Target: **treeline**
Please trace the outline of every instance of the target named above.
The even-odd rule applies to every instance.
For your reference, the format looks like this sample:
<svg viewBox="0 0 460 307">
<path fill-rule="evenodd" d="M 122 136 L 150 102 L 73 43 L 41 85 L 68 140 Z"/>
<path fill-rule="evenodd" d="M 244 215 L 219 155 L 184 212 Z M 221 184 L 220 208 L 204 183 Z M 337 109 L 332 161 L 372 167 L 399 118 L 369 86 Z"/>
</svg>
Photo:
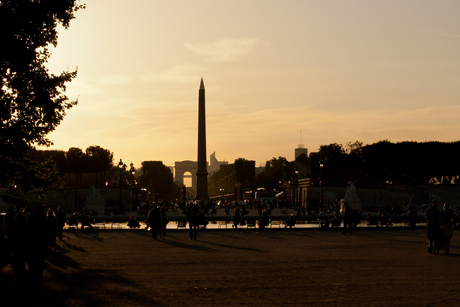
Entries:
<svg viewBox="0 0 460 307">
<path fill-rule="evenodd" d="M 288 161 L 283 157 L 274 158 L 267 162 L 263 171 L 255 177 L 255 187 L 267 190 L 280 189 L 287 183 L 292 183 L 297 179 L 310 178 L 311 186 L 345 186 L 352 180 L 361 186 L 389 184 L 417 184 L 421 185 L 432 184 L 459 184 L 460 164 L 460 142 L 405 142 L 393 143 L 387 140 L 383 140 L 373 144 L 365 145 L 358 141 L 348 143 L 344 146 L 336 143 L 320 146 L 318 152 L 312 152 L 309 157 L 303 154 L 294 161 Z"/>
<path fill-rule="evenodd" d="M 458 177 L 460 170 L 459 156 L 460 152 L 460 142 L 403 142 L 395 143 L 385 140 L 372 144 L 363 146 L 361 142 L 348 143 L 345 147 L 339 144 L 333 144 L 320 146 L 319 152 L 310 154 L 309 161 L 311 172 L 311 177 L 314 183 L 318 184 L 321 179 L 323 185 L 344 185 L 351 181 L 360 182 L 361 185 L 370 184 L 383 184 L 387 183 L 400 184 L 419 184 L 440 183 L 449 184 L 453 182 L 458 183 Z"/>
<path fill-rule="evenodd" d="M 113 162 L 113 153 L 109 150 L 103 148 L 99 146 L 89 146 L 85 151 L 76 147 L 69 148 L 69 151 L 55 150 L 35 150 L 30 152 L 29 159 L 39 165 L 46 163 L 48 164 L 50 169 L 60 177 L 66 174 L 69 176 L 67 181 L 72 182 L 72 174 L 74 174 L 74 181 L 77 185 L 79 180 L 81 185 L 82 174 L 87 174 L 92 173 L 96 174 L 96 180 L 93 184 L 99 185 L 99 182 L 104 180 L 108 171 L 114 167 Z M 55 184 L 58 180 L 55 177 Z"/>
</svg>

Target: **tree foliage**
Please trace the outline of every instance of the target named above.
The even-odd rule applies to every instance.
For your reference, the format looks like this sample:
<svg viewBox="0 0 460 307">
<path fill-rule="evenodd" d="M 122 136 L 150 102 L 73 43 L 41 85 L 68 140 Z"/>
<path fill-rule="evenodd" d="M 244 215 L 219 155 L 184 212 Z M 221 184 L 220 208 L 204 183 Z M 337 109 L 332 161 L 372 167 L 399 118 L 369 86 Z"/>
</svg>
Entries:
<svg viewBox="0 0 460 307">
<path fill-rule="evenodd" d="M 154 192 L 157 200 L 175 200 L 177 192 L 177 187 L 173 180 L 173 175 L 168 167 L 164 165 L 161 161 L 143 161 L 141 164 L 142 175 L 139 176 L 138 181 L 139 185 L 146 188 L 150 191 Z"/>
<path fill-rule="evenodd" d="M 454 142 L 405 142 L 393 143 L 388 140 L 383 140 L 373 144 L 365 145 L 360 141 L 350 142 L 344 147 L 340 144 L 334 143 L 327 145 L 321 145 L 318 152 L 312 152 L 309 157 L 302 155 L 295 160 L 295 165 L 282 157 L 274 158 L 266 163 L 265 171 L 258 174 L 256 178 L 256 186 L 271 190 L 275 188 L 283 173 L 282 169 L 284 164 L 286 172 L 290 172 L 294 166 L 300 171 L 303 167 L 307 168 L 311 184 L 317 186 L 321 180 L 323 186 L 345 186 L 348 182 L 353 181 L 362 186 L 367 185 L 384 184 L 390 182 L 394 184 L 428 184 L 433 177 L 438 182 L 449 183 L 455 180 L 459 183 L 460 167 L 460 141 Z"/>
<path fill-rule="evenodd" d="M 10 178 L 19 178 L 22 174 L 17 172 L 18 168 L 13 167 L 23 160 L 31 148 L 36 145 L 50 145 L 51 141 L 46 136 L 58 126 L 65 115 L 67 110 L 76 105 L 77 101 L 70 101 L 64 93 L 66 89 L 65 84 L 76 77 L 76 71 L 65 71 L 58 75 L 51 74 L 45 66 L 50 56 L 48 45 L 56 46 L 58 37 L 57 28 L 59 24 L 67 28 L 76 11 L 84 7 L 75 0 L 49 0 L 45 1 L 21 0 L 1 1 L 0 2 L 0 40 L 4 48 L 0 48 L 0 119 L 1 123 L 0 136 L 1 147 L 0 152 L 0 163 L 4 173 L 0 178 L 2 184 Z M 28 166 L 33 167 L 24 161 L 23 170 Z"/>
</svg>

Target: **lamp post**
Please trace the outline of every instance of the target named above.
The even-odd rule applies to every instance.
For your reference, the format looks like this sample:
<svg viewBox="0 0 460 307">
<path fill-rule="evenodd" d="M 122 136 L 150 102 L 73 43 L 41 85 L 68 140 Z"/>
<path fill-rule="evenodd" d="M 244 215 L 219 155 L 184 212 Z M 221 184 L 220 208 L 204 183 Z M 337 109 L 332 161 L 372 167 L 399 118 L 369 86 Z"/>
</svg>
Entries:
<svg viewBox="0 0 460 307">
<path fill-rule="evenodd" d="M 134 176 L 136 171 L 132 162 L 130 164 L 130 172 L 132 176 L 132 210 L 135 210 L 135 191 L 136 193 L 135 186 L 135 180 Z"/>
<path fill-rule="evenodd" d="M 118 162 L 118 167 L 120 171 L 119 185 L 120 187 L 120 215 L 123 211 L 123 196 L 122 187 L 123 183 L 122 178 L 122 171 L 124 167 L 124 164 L 121 158 L 119 164 Z"/>
<path fill-rule="evenodd" d="M 322 162 L 320 162 L 320 182 L 319 180 L 320 186 L 320 205 L 324 204 L 323 203 L 323 198 L 322 181 L 322 170 L 323 166 L 324 166 Z"/>
<path fill-rule="evenodd" d="M 294 207 L 297 211 L 298 201 L 298 172 L 299 172 L 297 168 L 295 168 L 294 171 L 294 203 Z"/>
<path fill-rule="evenodd" d="M 222 204 L 220 205 L 223 205 L 224 199 L 224 193 L 225 189 L 222 187 L 219 189 L 222 194 Z"/>
</svg>

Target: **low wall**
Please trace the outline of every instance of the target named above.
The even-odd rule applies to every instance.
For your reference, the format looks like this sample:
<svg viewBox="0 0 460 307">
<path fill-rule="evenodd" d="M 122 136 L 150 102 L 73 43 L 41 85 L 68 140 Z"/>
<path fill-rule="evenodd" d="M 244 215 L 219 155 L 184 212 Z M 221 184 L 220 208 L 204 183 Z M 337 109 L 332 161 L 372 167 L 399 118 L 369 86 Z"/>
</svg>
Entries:
<svg viewBox="0 0 460 307">
<path fill-rule="evenodd" d="M 357 194 L 361 201 L 361 206 L 363 211 L 376 211 L 380 206 L 393 203 L 394 200 L 400 206 L 406 199 L 407 203 L 411 197 L 414 198 L 414 201 L 419 204 L 425 201 L 427 196 L 426 191 L 424 188 L 417 186 L 408 186 L 396 185 L 394 186 L 362 187 L 356 186 Z M 340 201 L 345 195 L 346 187 L 322 187 L 323 201 L 326 205 L 330 199 L 334 201 Z M 308 187 L 308 202 L 311 204 L 319 203 L 321 191 L 321 187 Z"/>
</svg>

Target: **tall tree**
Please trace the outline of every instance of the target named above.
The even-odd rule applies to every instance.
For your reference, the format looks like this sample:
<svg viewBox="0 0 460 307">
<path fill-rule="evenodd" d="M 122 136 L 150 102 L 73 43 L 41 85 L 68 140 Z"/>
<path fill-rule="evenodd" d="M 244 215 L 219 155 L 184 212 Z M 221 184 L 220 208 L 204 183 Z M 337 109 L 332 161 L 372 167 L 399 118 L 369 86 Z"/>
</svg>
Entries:
<svg viewBox="0 0 460 307">
<path fill-rule="evenodd" d="M 103 174 L 109 170 L 113 165 L 113 153 L 108 150 L 103 148 L 99 146 L 91 146 L 86 149 L 86 153 L 88 168 L 88 172 L 96 172 L 96 185 L 98 185 L 98 174 L 101 173 Z"/>
<path fill-rule="evenodd" d="M 68 28 L 70 22 L 74 17 L 74 13 L 85 6 L 77 4 L 77 0 L 50 0 L 44 1 L 22 0 L 1 0 L 0 5 L 0 40 L 3 46 L 0 50 L 0 144 L 0 166 L 3 171 L 0 179 L 2 184 L 10 177 L 16 177 L 22 175 L 15 172 L 14 165 L 20 162 L 26 155 L 28 150 L 36 145 L 50 145 L 51 141 L 46 136 L 58 126 L 65 115 L 66 110 L 76 105 L 77 101 L 70 101 L 64 93 L 66 88 L 65 84 L 76 77 L 76 71 L 65 71 L 58 75 L 51 74 L 45 66 L 50 56 L 48 45 L 56 46 L 58 36 L 57 29 L 58 25 Z"/>
<path fill-rule="evenodd" d="M 143 161 L 141 164 L 141 170 L 143 174 L 139 176 L 139 185 L 140 185 L 154 191 L 159 200 L 173 200 L 176 198 L 177 190 L 176 186 L 173 180 L 173 176 L 169 168 L 160 161 Z"/>
<path fill-rule="evenodd" d="M 66 156 L 68 162 L 69 168 L 69 185 L 71 182 L 71 174 L 75 172 L 77 179 L 76 185 L 78 185 L 78 178 L 80 177 L 81 173 L 85 172 L 85 165 L 84 161 L 85 159 L 85 155 L 83 151 L 79 148 L 75 147 L 72 147 L 67 151 Z"/>
</svg>

